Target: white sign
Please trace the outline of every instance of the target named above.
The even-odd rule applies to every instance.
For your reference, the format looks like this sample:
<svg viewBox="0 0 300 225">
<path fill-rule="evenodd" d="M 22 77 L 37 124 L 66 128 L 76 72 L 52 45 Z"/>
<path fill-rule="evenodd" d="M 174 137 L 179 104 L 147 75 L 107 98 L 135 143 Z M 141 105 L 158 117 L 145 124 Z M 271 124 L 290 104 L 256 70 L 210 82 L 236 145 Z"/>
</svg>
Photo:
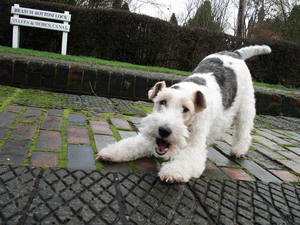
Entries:
<svg viewBox="0 0 300 225">
<path fill-rule="evenodd" d="M 67 15 L 63 13 L 59 13 L 55 12 L 40 10 L 32 9 L 28 8 L 16 7 L 13 6 L 11 10 L 11 12 L 12 14 L 28 16 L 35 17 L 51 19 L 55 20 L 66 21 L 70 22 L 71 20 L 71 15 Z"/>
<path fill-rule="evenodd" d="M 65 25 L 61 23 L 57 23 L 45 21 L 28 19 L 22 18 L 17 18 L 11 17 L 10 23 L 13 25 L 20 25 L 24 26 L 41 28 L 46 29 L 61 31 L 69 32 L 70 30 L 70 25 Z"/>
<path fill-rule="evenodd" d="M 70 31 L 70 27 L 69 23 L 71 19 L 71 16 L 68 11 L 63 12 L 65 13 L 60 13 L 48 11 L 25 8 L 19 7 L 18 3 L 13 5 L 11 9 L 11 13 L 14 14 L 10 19 L 10 22 L 13 26 L 13 41 L 12 48 L 19 48 L 20 30 L 20 26 L 34 27 L 38 28 L 54 30 L 63 32 L 62 39 L 62 45 L 61 54 L 66 56 L 67 46 L 67 42 L 68 32 Z M 19 15 L 31 17 L 45 18 L 48 19 L 63 21 L 63 23 L 59 23 L 47 21 L 38 20 L 25 18 L 20 18 Z"/>
</svg>

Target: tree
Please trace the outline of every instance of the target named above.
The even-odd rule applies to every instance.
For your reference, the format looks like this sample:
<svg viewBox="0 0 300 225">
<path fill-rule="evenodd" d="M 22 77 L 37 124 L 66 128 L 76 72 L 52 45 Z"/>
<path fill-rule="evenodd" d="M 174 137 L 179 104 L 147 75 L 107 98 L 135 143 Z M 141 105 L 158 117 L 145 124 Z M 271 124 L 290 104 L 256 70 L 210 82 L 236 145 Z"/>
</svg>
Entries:
<svg viewBox="0 0 300 225">
<path fill-rule="evenodd" d="M 284 32 L 284 37 L 288 40 L 300 43 L 300 5 L 296 5 L 292 10 L 287 20 L 286 26 Z"/>
<path fill-rule="evenodd" d="M 76 5 L 76 0 L 42 0 L 44 1 L 58 3 L 72 5 Z"/>
<path fill-rule="evenodd" d="M 124 2 L 121 8 L 123 10 L 130 11 L 129 8 L 129 6 L 127 2 Z"/>
<path fill-rule="evenodd" d="M 124 1 L 120 0 L 113 0 L 112 7 L 114 9 L 121 9 L 122 7 L 122 2 Z"/>
<path fill-rule="evenodd" d="M 232 0 L 209 0 L 210 4 L 210 8 L 211 14 L 214 19 L 215 23 L 216 21 L 222 29 L 220 30 L 224 30 L 228 25 L 228 15 L 229 17 L 228 11 L 229 5 Z M 182 14 L 180 14 L 178 18 L 179 24 L 186 25 L 188 25 L 190 20 L 195 17 L 196 14 L 201 5 L 203 5 L 206 0 L 186 0 L 185 7 Z"/>
<path fill-rule="evenodd" d="M 178 25 L 178 23 L 175 13 L 172 13 L 172 15 L 169 22 L 172 24 L 177 25 Z"/>
<path fill-rule="evenodd" d="M 220 23 L 214 20 L 214 17 L 212 13 L 212 9 L 210 1 L 206 0 L 207 1 L 204 1 L 202 5 L 198 8 L 196 13 L 194 17 L 188 21 L 188 25 L 190 26 L 194 26 L 208 29 L 218 31 L 222 31 L 223 29 L 220 25 Z"/>
<path fill-rule="evenodd" d="M 248 1 L 247 8 L 245 16 L 246 17 L 245 21 L 249 21 L 247 26 L 246 24 L 245 35 L 247 32 L 247 37 L 253 38 L 264 39 L 282 39 L 291 41 L 299 43 L 300 31 L 300 8 L 299 3 L 297 6 L 297 0 L 255 0 L 251 1 Z"/>
<path fill-rule="evenodd" d="M 290 40 L 286 34 L 292 27 L 288 25 L 290 16 L 294 7 L 299 6 L 299 0 L 246 0 L 246 7 L 245 6 L 244 18 L 241 18 L 239 13 L 239 18 L 243 19 L 234 27 L 235 34 L 238 34 L 238 25 L 239 23 L 243 25 L 242 33 L 241 37 L 266 38 L 285 39 Z M 245 0 L 232 0 L 235 7 L 239 9 L 241 4 L 238 4 Z M 296 30 L 294 26 L 292 30 Z"/>
<path fill-rule="evenodd" d="M 246 4 L 246 0 L 239 0 L 239 7 L 237 19 L 237 26 L 236 35 L 240 37 L 243 37 L 245 33 L 244 31 L 245 29 L 245 16 Z"/>
<path fill-rule="evenodd" d="M 112 0 L 76 0 L 76 6 L 87 8 L 111 8 L 112 6 Z"/>
<path fill-rule="evenodd" d="M 153 8 L 160 12 L 162 14 L 164 14 L 164 10 L 162 9 L 167 9 L 167 5 L 160 3 L 162 1 L 158 0 L 126 0 L 130 8 L 130 11 L 137 13 L 140 13 L 141 9 L 146 7 Z"/>
</svg>

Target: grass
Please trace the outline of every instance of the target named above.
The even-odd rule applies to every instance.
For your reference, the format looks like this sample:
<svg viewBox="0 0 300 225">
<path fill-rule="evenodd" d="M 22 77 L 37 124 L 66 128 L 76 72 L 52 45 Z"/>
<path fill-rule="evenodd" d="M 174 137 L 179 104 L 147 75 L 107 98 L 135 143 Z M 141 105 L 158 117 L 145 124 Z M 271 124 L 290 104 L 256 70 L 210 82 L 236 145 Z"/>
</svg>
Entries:
<svg viewBox="0 0 300 225">
<path fill-rule="evenodd" d="M 67 133 L 68 121 L 69 115 L 71 111 L 70 109 L 65 109 L 63 112 L 63 118 L 60 130 L 61 134 L 61 150 L 59 154 L 59 162 L 58 166 L 62 168 L 66 168 L 68 163 L 68 140 Z"/>
<path fill-rule="evenodd" d="M 139 65 L 123 62 L 106 60 L 95 58 L 83 56 L 79 56 L 63 55 L 51 52 L 41 51 L 26 49 L 18 48 L 18 49 L 2 46 L 0 46 L 0 52 L 3 52 L 19 54 L 33 56 L 50 58 L 57 59 L 68 60 L 78 62 L 90 63 L 95 64 L 111 66 L 131 69 L 135 69 L 154 72 L 158 72 L 174 74 L 181 75 L 187 75 L 191 74 L 191 72 L 181 71 L 162 67 L 148 66 Z"/>
<path fill-rule="evenodd" d="M 72 61 L 77 62 L 87 63 L 117 67 L 130 69 L 134 69 L 153 72 L 157 72 L 173 74 L 186 76 L 191 74 L 191 72 L 172 69 L 161 67 L 151 66 L 147 66 L 134 64 L 123 62 L 107 60 L 89 57 L 83 56 L 79 56 L 63 55 L 51 52 L 33 50 L 29 49 L 16 48 L 12 48 L 0 45 L 0 52 L 12 53 L 31 56 L 42 57 L 54 59 L 59 59 Z M 256 86 L 273 88 L 277 89 L 292 90 L 291 88 L 288 88 L 280 84 L 270 84 L 258 82 L 254 82 L 255 87 Z M 300 89 L 295 89 L 298 90 Z"/>
<path fill-rule="evenodd" d="M 262 87 L 266 87 L 278 89 L 288 90 L 292 90 L 294 89 L 290 88 L 284 86 L 280 84 L 271 84 L 258 82 L 254 82 L 254 85 L 257 86 Z"/>
</svg>

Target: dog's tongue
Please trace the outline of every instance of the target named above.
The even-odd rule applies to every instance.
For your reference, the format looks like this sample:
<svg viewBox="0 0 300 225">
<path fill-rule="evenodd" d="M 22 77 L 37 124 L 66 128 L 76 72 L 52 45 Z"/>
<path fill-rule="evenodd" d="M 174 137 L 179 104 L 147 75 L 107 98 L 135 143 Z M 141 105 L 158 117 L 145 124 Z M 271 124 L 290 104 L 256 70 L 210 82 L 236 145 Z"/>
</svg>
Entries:
<svg viewBox="0 0 300 225">
<path fill-rule="evenodd" d="M 167 149 L 169 146 L 169 144 L 161 139 L 157 139 L 157 143 L 156 150 L 159 154 L 165 154 L 167 150 Z"/>
</svg>

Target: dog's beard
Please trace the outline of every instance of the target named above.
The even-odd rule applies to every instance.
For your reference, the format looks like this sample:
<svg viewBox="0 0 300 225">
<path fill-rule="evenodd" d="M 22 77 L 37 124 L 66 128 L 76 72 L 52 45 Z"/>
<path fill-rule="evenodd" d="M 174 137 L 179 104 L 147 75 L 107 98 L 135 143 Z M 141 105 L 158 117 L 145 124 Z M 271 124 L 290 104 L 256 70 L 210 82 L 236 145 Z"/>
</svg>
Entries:
<svg viewBox="0 0 300 225">
<path fill-rule="evenodd" d="M 171 115 L 167 114 L 167 115 L 160 113 L 152 113 L 146 117 L 142 120 L 140 128 L 140 132 L 153 144 L 153 154 L 155 157 L 162 158 L 166 160 L 170 159 L 174 156 L 182 149 L 186 146 L 189 134 L 187 127 L 182 120 L 181 120 L 175 115 Z M 158 130 L 161 125 L 167 125 L 171 129 L 172 133 L 167 138 L 163 138 L 159 136 Z"/>
</svg>

